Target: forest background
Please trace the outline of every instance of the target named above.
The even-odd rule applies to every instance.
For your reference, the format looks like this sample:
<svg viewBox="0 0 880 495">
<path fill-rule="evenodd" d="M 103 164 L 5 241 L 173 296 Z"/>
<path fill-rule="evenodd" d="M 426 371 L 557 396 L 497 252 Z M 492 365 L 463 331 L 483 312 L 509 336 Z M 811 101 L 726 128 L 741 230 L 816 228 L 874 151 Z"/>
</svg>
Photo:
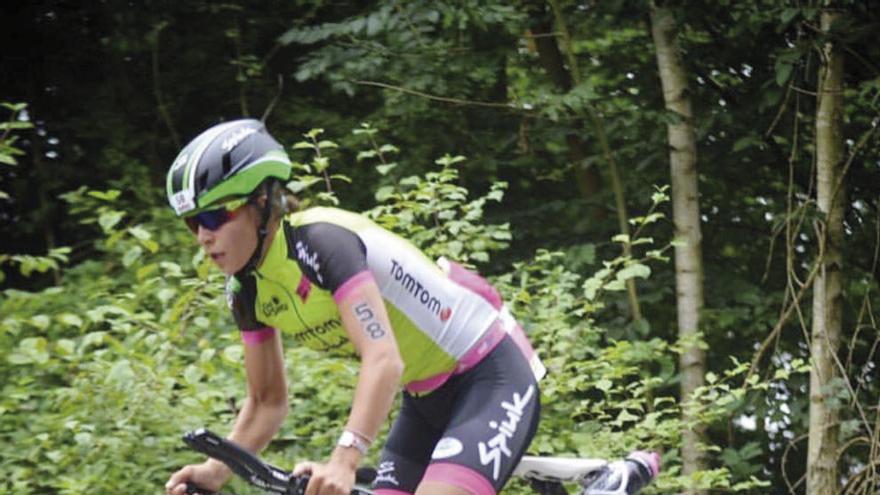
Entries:
<svg viewBox="0 0 880 495">
<path fill-rule="evenodd" d="M 210 124 L 243 116 L 263 118 L 297 163 L 297 178 L 288 186 L 311 204 L 333 204 L 367 213 L 436 256 L 445 255 L 476 267 L 498 285 L 551 370 L 543 386 L 544 417 L 532 453 L 618 457 L 637 447 L 662 451 L 664 472 L 649 493 L 877 493 L 880 482 L 880 393 L 877 382 L 878 253 L 880 249 L 880 107 L 880 9 L 874 1 L 777 1 L 650 2 L 631 0 L 173 2 L 51 1 L 0 3 L 0 239 L 0 493 L 156 493 L 176 466 L 199 460 L 179 442 L 181 432 L 202 425 L 224 432 L 242 399 L 241 345 L 222 295 L 223 277 L 202 257 L 189 233 L 164 203 L 164 173 L 182 145 Z M 342 423 L 356 368 L 288 345 L 292 414 L 265 455 L 280 465 L 327 455 Z"/>
</svg>

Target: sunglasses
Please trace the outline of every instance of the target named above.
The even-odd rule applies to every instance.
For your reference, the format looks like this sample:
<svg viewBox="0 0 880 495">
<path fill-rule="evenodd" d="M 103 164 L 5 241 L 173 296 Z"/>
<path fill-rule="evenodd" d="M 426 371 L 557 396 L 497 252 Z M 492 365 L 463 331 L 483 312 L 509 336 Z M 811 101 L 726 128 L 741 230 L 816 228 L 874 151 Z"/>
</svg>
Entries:
<svg viewBox="0 0 880 495">
<path fill-rule="evenodd" d="M 226 202 L 217 208 L 201 212 L 195 215 L 184 218 L 185 223 L 193 233 L 198 234 L 199 225 L 213 232 L 229 221 L 236 217 L 242 207 L 249 203 L 250 197 L 246 197 Z"/>
</svg>

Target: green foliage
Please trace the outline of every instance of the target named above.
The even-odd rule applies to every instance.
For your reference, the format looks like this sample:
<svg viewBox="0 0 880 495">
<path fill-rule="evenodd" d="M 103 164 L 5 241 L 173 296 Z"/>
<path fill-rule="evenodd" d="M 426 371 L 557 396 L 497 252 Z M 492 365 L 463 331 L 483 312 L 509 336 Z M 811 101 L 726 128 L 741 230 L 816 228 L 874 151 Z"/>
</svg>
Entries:
<svg viewBox="0 0 880 495">
<path fill-rule="evenodd" d="M 0 102 L 0 107 L 11 111 L 7 121 L 0 123 L 0 165 L 11 166 L 17 166 L 17 157 L 25 154 L 17 145 L 18 136 L 11 132 L 31 129 L 32 125 L 24 115 L 27 105 L 22 103 L 14 104 Z M 66 263 L 71 250 L 67 247 L 51 248 L 46 256 L 37 256 L 33 255 L 0 253 L 0 285 L 4 282 L 6 276 L 3 270 L 4 265 L 18 265 L 19 273 L 25 277 L 31 276 L 34 272 L 41 273 L 60 270 L 60 263 Z M 0 189 L 0 201 L 11 199 L 7 193 Z M 0 169 L 0 180 L 4 180 L 6 176 L 5 169 Z"/>
<path fill-rule="evenodd" d="M 10 133 L 15 130 L 22 130 L 31 128 L 32 124 L 25 120 L 19 120 L 19 116 L 26 110 L 26 104 L 21 103 L 15 104 L 4 102 L 0 102 L 0 106 L 10 112 L 6 122 L 0 122 L 0 164 L 8 166 L 13 166 L 17 165 L 17 161 L 16 157 L 25 154 L 16 146 L 17 136 Z M 0 191 L 0 199 L 6 199 L 6 195 Z"/>
<path fill-rule="evenodd" d="M 485 262 L 489 260 L 489 252 L 506 248 L 511 238 L 508 224 L 486 225 L 480 223 L 487 201 L 500 202 L 507 184 L 503 182 L 495 182 L 484 196 L 469 201 L 467 197 L 468 190 L 455 184 L 459 176 L 458 170 L 453 166 L 464 161 L 464 157 L 447 155 L 434 162 L 441 167 L 439 171 L 427 173 L 423 176 L 411 176 L 400 179 L 395 187 L 391 185 L 380 187 L 375 194 L 378 205 L 365 214 L 390 230 L 398 232 L 432 257 L 446 256 L 462 263 Z"/>
<path fill-rule="evenodd" d="M 154 490 L 177 465 L 196 460 L 177 441 L 182 431 L 202 424 L 224 432 L 241 403 L 244 386 L 241 365 L 242 347 L 228 317 L 222 294 L 223 279 L 200 253 L 192 255 L 192 238 L 164 207 L 149 213 L 150 222 L 138 222 L 125 207 L 118 190 L 98 191 L 83 187 L 62 196 L 82 225 L 96 232 L 96 259 L 65 269 L 62 285 L 34 293 L 7 290 L 0 300 L 0 346 L 12 350 L 0 364 L 4 386 L 0 400 L 0 473 L 4 490 L 82 493 L 87 491 Z M 723 451 L 722 458 L 732 464 L 683 478 L 676 464 L 683 406 L 692 409 L 700 421 L 711 424 L 730 416 L 746 391 L 731 387 L 732 376 L 743 373 L 742 365 L 726 371 L 725 380 L 710 380 L 690 404 L 680 404 L 668 388 L 676 380 L 675 365 L 680 347 L 656 338 L 629 340 L 615 338 L 594 319 L 606 295 L 621 290 L 628 279 L 651 277 L 651 265 L 665 263 L 667 246 L 656 248 L 652 239 L 640 233 L 663 218 L 659 208 L 669 199 L 664 188 L 657 188 L 647 214 L 633 218 L 634 236 L 614 239 L 631 247 L 633 256 L 612 258 L 588 278 L 564 269 L 562 253 L 541 250 L 494 280 L 532 339 L 550 373 L 542 383 L 543 419 L 531 451 L 543 454 L 618 457 L 637 447 L 664 451 L 664 474 L 656 488 L 660 492 L 694 486 L 744 491 L 760 484 L 751 463 L 755 447 Z M 378 203 L 367 215 L 414 241 L 431 256 L 443 255 L 468 263 L 482 263 L 510 242 L 509 226 L 484 223 L 485 204 L 501 201 L 506 184 L 494 183 L 487 194 L 472 200 L 467 189 L 457 184 L 463 157 L 447 155 L 435 161 L 440 170 L 405 177 L 375 190 Z M 349 409 L 358 363 L 330 360 L 305 348 L 290 348 L 284 353 L 292 384 L 292 412 L 265 456 L 277 464 L 290 466 L 297 460 L 326 458 Z M 347 178 L 332 173 L 329 153 L 338 147 L 314 130 L 293 148 L 307 150 L 314 158 L 296 165 L 301 173 L 289 187 L 314 203 L 337 201 L 329 183 Z M 377 167 L 387 166 L 395 147 L 377 142 L 377 129 L 362 124 L 358 135 L 370 138 L 362 160 L 379 160 Z M 765 390 L 764 382 L 752 381 L 752 390 Z M 377 181 L 388 175 L 377 169 Z M 129 472 L 142 473 L 132 481 Z"/>
<path fill-rule="evenodd" d="M 653 445 L 663 448 L 666 474 L 656 491 L 673 492 L 688 484 L 779 494 L 804 473 L 810 381 L 803 371 L 777 376 L 808 356 L 809 293 L 783 325 L 778 315 L 790 306 L 816 253 L 814 155 L 817 74 L 825 42 L 838 42 L 845 52 L 844 127 L 847 201 L 841 362 L 847 372 L 827 389 L 841 417 L 841 473 L 867 473 L 877 457 L 870 405 L 877 404 L 876 355 L 878 163 L 878 21 L 870 2 L 847 0 L 834 4 L 843 17 L 826 36 L 819 28 L 820 4 L 762 0 L 673 3 L 696 127 L 705 301 L 697 343 L 706 350 L 711 382 L 695 407 L 709 422 L 707 456 L 711 469 L 690 480 L 680 479 L 675 422 L 677 363 L 675 285 L 662 240 L 674 236 L 672 222 L 660 218 L 627 239 L 619 236 L 604 159 L 588 109 L 595 109 L 620 170 L 628 211 L 644 217 L 669 212 L 668 206 L 652 212 L 651 185 L 669 182 L 667 128 L 683 117 L 664 109 L 646 2 L 557 2 L 571 37 L 571 47 L 559 41 L 560 27 L 545 3 L 488 1 L 336 2 L 300 0 L 272 5 L 176 2 L 155 10 L 93 1 L 68 10 L 46 2 L 24 3 L 4 15 L 4 80 L 0 100 L 16 101 L 26 94 L 30 105 L 3 104 L 0 119 L 0 271 L 0 385 L 5 393 L 0 403 L 0 492 L 83 492 L 82 486 L 60 487 L 52 475 L 107 472 L 99 491 L 131 491 L 132 487 L 108 487 L 113 476 L 156 491 L 172 465 L 193 459 L 175 441 L 184 425 L 205 423 L 222 432 L 231 415 L 228 397 L 241 404 L 240 346 L 220 296 L 221 279 L 194 249 L 189 235 L 161 204 L 165 167 L 186 139 L 214 122 L 265 113 L 274 136 L 303 148 L 298 181 L 290 185 L 306 204 L 340 204 L 358 210 L 373 208 L 381 189 L 382 223 L 416 239 L 434 255 L 457 255 L 494 275 L 556 374 L 544 386 L 554 397 L 541 450 L 568 455 L 583 445 L 552 435 L 572 425 L 598 449 L 636 442 L 648 414 L 659 413 Z M 308 366 L 315 356 L 288 349 L 297 409 L 269 454 L 280 465 L 326 453 L 327 414 L 343 410 L 349 385 L 342 380 L 314 389 L 329 374 L 351 374 L 351 367 Z M 112 422 L 94 428 L 93 441 L 134 443 L 151 435 L 160 443 L 119 455 L 102 445 L 86 466 L 87 448 L 76 450 L 75 436 L 87 430 L 65 428 L 61 409 L 85 426 L 88 415 L 127 417 L 132 433 Z M 146 384 L 131 397 L 148 404 L 142 390 L 158 390 L 156 413 L 115 393 L 106 376 L 125 377 L 128 369 Z M 635 276 L 646 320 L 627 322 L 622 280 Z M 223 389 L 206 410 L 184 408 L 182 401 Z M 495 182 L 509 182 L 501 203 L 492 199 L 469 211 L 468 205 L 488 196 Z M 765 346 L 751 378 L 727 374 L 755 358 L 757 346 Z M 155 371 L 157 349 L 170 342 L 166 370 Z M 619 259 L 620 243 L 631 243 L 636 255 Z M 134 335 L 155 327 L 152 344 Z M 553 42 L 563 52 L 556 62 L 546 47 Z M 585 185 L 580 174 L 595 173 L 597 182 Z M 66 202 L 57 196 L 85 185 Z M 442 202 L 447 220 L 430 211 Z M 577 65 L 581 80 L 565 82 Z M 112 470 L 117 459 L 130 473 Z M 640 385 L 645 374 L 661 381 Z M 19 46 L 38 48 L 24 57 Z"/>
</svg>

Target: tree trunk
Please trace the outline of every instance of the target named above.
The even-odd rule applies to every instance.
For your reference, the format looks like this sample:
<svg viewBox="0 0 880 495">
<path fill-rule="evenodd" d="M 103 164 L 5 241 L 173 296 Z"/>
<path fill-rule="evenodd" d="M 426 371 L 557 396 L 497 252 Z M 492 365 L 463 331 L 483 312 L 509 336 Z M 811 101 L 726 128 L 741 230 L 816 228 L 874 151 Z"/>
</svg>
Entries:
<svg viewBox="0 0 880 495">
<path fill-rule="evenodd" d="M 703 306 L 703 275 L 698 186 L 696 163 L 696 142 L 686 74 L 677 40 L 677 28 L 671 10 L 653 5 L 651 13 L 652 32 L 666 109 L 680 115 L 680 123 L 668 125 L 668 138 L 670 149 L 673 217 L 676 237 L 684 242 L 675 248 L 675 261 L 678 331 L 681 339 L 691 341 L 698 332 L 700 312 Z M 703 385 L 706 365 L 705 353 L 696 344 L 684 350 L 680 357 L 681 390 L 682 401 L 687 401 L 695 389 Z M 704 429 L 685 407 L 683 420 L 689 425 L 683 432 L 682 454 L 683 474 L 689 475 L 704 468 L 700 446 Z M 696 494 L 705 492 L 694 490 L 686 493 Z"/>
<path fill-rule="evenodd" d="M 841 334 L 842 299 L 841 250 L 844 241 L 843 212 L 845 197 L 842 178 L 844 147 L 842 128 L 843 96 L 843 55 L 836 43 L 830 42 L 823 47 L 817 91 L 816 140 L 817 206 L 825 215 L 825 224 L 819 239 L 819 259 L 820 267 L 814 286 L 813 313 L 810 350 L 813 363 L 810 375 L 810 397 L 807 475 L 807 495 L 826 495 L 838 493 L 837 467 L 838 451 L 838 411 L 828 400 L 833 394 L 832 383 L 838 373 L 835 361 Z M 827 33 L 840 12 L 828 9 L 821 14 L 821 30 Z"/>
<path fill-rule="evenodd" d="M 560 88 L 568 91 L 581 82 L 580 72 L 565 19 L 556 0 L 547 0 L 553 14 L 565 50 L 560 51 L 556 36 L 549 38 L 542 36 L 535 36 L 535 43 L 542 62 L 550 75 Z M 614 203 L 617 209 L 617 222 L 621 233 L 629 237 L 629 222 L 620 174 L 605 132 L 605 126 L 597 111 L 589 103 L 585 103 L 584 109 L 589 117 L 608 170 L 614 195 Z M 582 162 L 575 162 L 575 168 L 578 172 L 578 183 L 585 195 L 589 194 L 586 188 L 601 185 L 599 173 L 595 167 L 584 168 Z M 633 321 L 640 321 L 643 317 L 635 280 L 631 278 L 626 281 L 626 289 Z M 538 30 L 549 32 L 551 25 L 543 18 L 543 6 L 540 11 L 532 10 L 533 20 L 537 20 Z M 567 139 L 570 150 L 584 156 L 582 142 L 578 137 L 569 135 Z M 626 243 L 623 247 L 624 256 L 632 256 L 632 247 Z M 562 63 L 568 59 L 568 70 Z"/>
<path fill-rule="evenodd" d="M 553 34 L 553 27 L 544 10 L 544 1 L 540 0 L 528 10 L 531 20 L 531 30 L 535 47 L 540 63 L 552 80 L 555 86 L 561 91 L 566 92 L 571 90 L 573 86 L 572 76 L 565 66 L 564 59 Z M 576 181 L 580 191 L 584 197 L 593 197 L 601 191 L 602 187 L 601 176 L 596 166 L 588 167 L 584 165 L 586 157 L 585 146 L 579 135 L 582 133 L 583 123 L 577 120 L 572 126 L 572 131 L 566 134 L 566 140 L 569 160 L 573 163 Z M 601 210 L 597 210 L 594 215 L 599 220 L 602 215 Z"/>
</svg>

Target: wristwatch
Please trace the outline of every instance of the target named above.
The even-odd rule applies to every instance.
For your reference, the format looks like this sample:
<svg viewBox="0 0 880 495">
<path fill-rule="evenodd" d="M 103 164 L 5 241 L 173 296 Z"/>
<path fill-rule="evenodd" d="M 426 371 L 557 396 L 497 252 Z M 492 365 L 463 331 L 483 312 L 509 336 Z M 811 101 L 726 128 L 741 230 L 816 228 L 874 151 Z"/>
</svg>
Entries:
<svg viewBox="0 0 880 495">
<path fill-rule="evenodd" d="M 337 441 L 337 446 L 344 447 L 352 447 L 357 449 L 362 455 L 366 455 L 369 448 L 370 444 L 358 435 L 348 430 L 344 430 Z"/>
</svg>

